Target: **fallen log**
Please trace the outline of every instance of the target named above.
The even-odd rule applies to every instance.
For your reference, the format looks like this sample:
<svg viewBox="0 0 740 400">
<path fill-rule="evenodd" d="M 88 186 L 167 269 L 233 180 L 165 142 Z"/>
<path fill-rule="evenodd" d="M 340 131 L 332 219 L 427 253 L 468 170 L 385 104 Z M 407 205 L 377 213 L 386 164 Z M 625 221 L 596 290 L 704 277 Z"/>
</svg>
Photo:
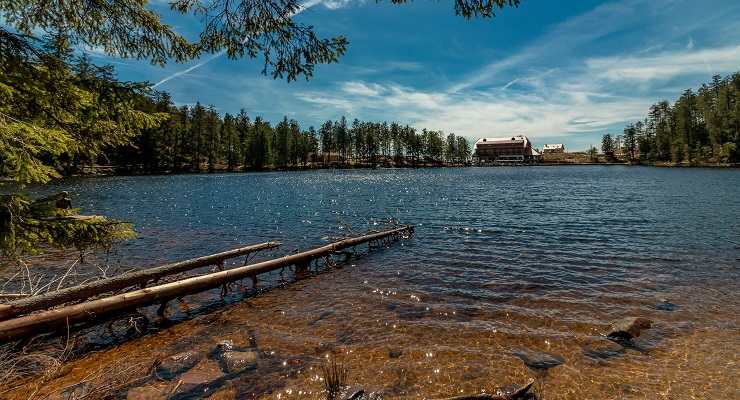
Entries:
<svg viewBox="0 0 740 400">
<path fill-rule="evenodd" d="M 243 247 L 215 254 L 150 268 L 130 272 L 104 279 L 97 280 L 86 284 L 71 287 L 13 301 L 7 304 L 0 304 L 0 321 L 37 311 L 71 302 L 87 300 L 91 297 L 158 280 L 167 276 L 211 265 L 221 265 L 225 260 L 280 246 L 280 242 L 271 241 Z"/>
<path fill-rule="evenodd" d="M 2 293 L 4 294 L 0 294 L 0 298 L 23 298 L 31 296 L 31 294 L 29 293 Z"/>
<path fill-rule="evenodd" d="M 293 265 L 307 265 L 312 260 L 329 256 L 336 251 L 389 237 L 399 237 L 405 233 L 413 234 L 413 225 L 346 239 L 310 250 L 254 264 L 194 277 L 76 304 L 53 309 L 0 322 L 0 340 L 9 341 L 23 337 L 51 331 L 56 328 L 63 327 L 80 322 L 86 322 L 116 312 L 156 303 L 164 303 L 178 297 L 220 287 L 224 284 Z"/>
</svg>

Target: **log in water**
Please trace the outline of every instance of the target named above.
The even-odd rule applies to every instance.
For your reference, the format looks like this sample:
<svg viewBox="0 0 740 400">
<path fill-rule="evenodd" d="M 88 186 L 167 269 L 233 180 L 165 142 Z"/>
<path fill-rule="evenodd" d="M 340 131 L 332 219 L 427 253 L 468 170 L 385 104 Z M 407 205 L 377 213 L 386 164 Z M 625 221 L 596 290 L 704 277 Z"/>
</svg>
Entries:
<svg viewBox="0 0 740 400">
<path fill-rule="evenodd" d="M 31 334 L 37 334 L 50 331 L 62 326 L 95 319 L 112 313 L 160 302 L 164 302 L 179 297 L 215 288 L 231 282 L 293 265 L 306 266 L 313 260 L 324 257 L 341 250 L 362 244 L 413 233 L 413 226 L 408 225 L 398 228 L 345 239 L 310 250 L 254 264 L 203 275 L 94 300 L 67 306 L 0 322 L 0 340 L 9 341 Z"/>
<path fill-rule="evenodd" d="M 223 264 L 225 260 L 241 256 L 246 256 L 259 251 L 274 248 L 280 246 L 280 242 L 271 241 L 238 248 L 215 254 L 164 265 L 157 267 L 135 271 L 96 281 L 14 301 L 8 304 L 0 304 L 0 321 L 74 301 L 83 301 L 95 296 L 137 285 L 142 285 L 152 281 L 156 281 L 164 277 L 211 265 Z"/>
</svg>

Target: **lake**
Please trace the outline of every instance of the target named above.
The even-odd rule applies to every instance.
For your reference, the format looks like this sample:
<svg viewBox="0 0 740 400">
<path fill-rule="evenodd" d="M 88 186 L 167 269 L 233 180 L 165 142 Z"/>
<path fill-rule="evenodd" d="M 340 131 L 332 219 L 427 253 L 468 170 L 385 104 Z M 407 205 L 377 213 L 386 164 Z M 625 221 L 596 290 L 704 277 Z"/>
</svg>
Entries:
<svg viewBox="0 0 740 400">
<path fill-rule="evenodd" d="M 319 367 L 327 356 L 335 357 L 349 368 L 350 381 L 387 398 L 435 398 L 521 384 L 534 377 L 543 399 L 585 398 L 740 398 L 738 359 L 740 352 L 740 271 L 740 171 L 612 166 L 574 166 L 562 167 L 354 170 L 83 178 L 63 180 L 43 188 L 44 192 L 67 190 L 83 213 L 98 213 L 132 222 L 139 237 L 118 247 L 111 256 L 116 264 L 142 266 L 203 255 L 255 242 L 280 239 L 284 244 L 277 255 L 322 244 L 329 238 L 380 228 L 390 220 L 417 226 L 414 237 L 348 261 L 343 267 L 283 285 L 276 275 L 266 281 L 268 290 L 205 312 L 190 313 L 174 306 L 172 317 L 180 322 L 83 358 L 67 376 L 58 379 L 57 388 L 82 377 L 85 370 L 119 359 L 143 362 L 190 348 L 207 354 L 220 339 L 260 349 L 259 368 L 223 380 L 214 387 L 197 386 L 182 397 L 199 399 L 217 391 L 222 395 L 255 398 L 315 398 L 321 387 Z M 602 337 L 612 321 L 629 316 L 649 317 L 654 324 L 628 348 L 620 348 Z M 544 352 L 564 358 L 564 363 L 546 371 L 528 368 L 517 354 Z M 199 305 L 219 303 L 216 291 L 190 300 Z M 161 390 L 168 383 L 148 382 L 136 390 Z M 198 368 L 209 369 L 207 358 Z"/>
</svg>

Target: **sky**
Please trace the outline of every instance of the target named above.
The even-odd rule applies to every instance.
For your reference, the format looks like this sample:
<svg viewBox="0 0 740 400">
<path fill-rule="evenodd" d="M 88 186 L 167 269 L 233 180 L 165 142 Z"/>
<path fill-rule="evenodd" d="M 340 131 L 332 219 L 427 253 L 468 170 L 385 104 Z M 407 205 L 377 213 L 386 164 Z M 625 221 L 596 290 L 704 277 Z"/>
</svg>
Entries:
<svg viewBox="0 0 740 400">
<path fill-rule="evenodd" d="M 309 0 L 295 20 L 313 26 L 321 37 L 345 36 L 349 41 L 348 51 L 337 64 L 317 66 L 313 78 L 290 83 L 261 75 L 261 59 L 231 60 L 222 55 L 209 55 L 185 64 L 170 63 L 164 67 L 154 66 L 145 61 L 113 59 L 94 53 L 100 63 L 113 62 L 121 79 L 153 82 L 157 89 L 169 92 L 177 105 L 200 103 L 215 106 L 220 113 L 236 113 L 243 108 L 252 118 L 257 114 L 273 122 L 286 117 L 298 120 L 303 127 L 318 126 L 325 120 L 346 116 L 349 120 L 394 121 L 420 128 L 439 129 L 471 139 L 526 134 L 539 149 L 546 143 L 564 143 L 568 150 L 582 150 L 600 143 L 603 133 L 620 133 L 626 123 L 644 118 L 650 105 L 663 99 L 674 101 L 684 90 L 710 80 L 713 75 L 740 72 L 740 3 L 736 0 L 632 0 L 613 2 L 585 0 L 568 1 L 522 0 L 520 7 L 499 11 L 494 19 L 466 19 L 454 15 L 453 2 L 421 0 L 402 5 L 366 0 Z M 200 20 L 172 14 L 164 0 L 157 0 L 149 4 L 180 32 L 191 37 L 200 30 Z"/>
</svg>

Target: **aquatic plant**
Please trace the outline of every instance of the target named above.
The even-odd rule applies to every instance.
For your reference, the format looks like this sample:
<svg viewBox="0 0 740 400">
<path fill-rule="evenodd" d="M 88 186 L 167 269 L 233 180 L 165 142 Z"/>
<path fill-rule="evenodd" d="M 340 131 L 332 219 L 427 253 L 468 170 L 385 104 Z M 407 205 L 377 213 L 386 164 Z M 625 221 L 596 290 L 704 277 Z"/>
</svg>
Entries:
<svg viewBox="0 0 740 400">
<path fill-rule="evenodd" d="M 324 389 L 326 393 L 326 400 L 333 400 L 337 399 L 343 387 L 346 386 L 348 375 L 348 371 L 346 367 L 332 358 L 328 363 L 322 366 L 322 372 Z"/>
</svg>

